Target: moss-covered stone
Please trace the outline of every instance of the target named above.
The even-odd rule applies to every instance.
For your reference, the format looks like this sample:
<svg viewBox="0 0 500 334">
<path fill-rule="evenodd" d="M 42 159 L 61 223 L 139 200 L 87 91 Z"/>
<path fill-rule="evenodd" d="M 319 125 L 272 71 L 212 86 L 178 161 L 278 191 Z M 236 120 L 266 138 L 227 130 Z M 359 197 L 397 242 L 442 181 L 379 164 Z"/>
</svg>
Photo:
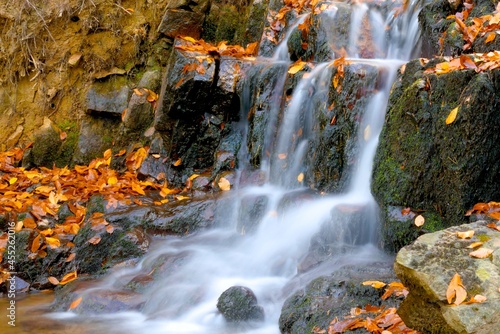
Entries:
<svg viewBox="0 0 500 334">
<path fill-rule="evenodd" d="M 492 200 L 500 195 L 498 180 L 494 177 L 498 172 L 498 164 L 494 162 L 500 158 L 500 152 L 495 149 L 495 142 L 500 139 L 495 128 L 500 125 L 500 118 L 496 110 L 498 104 L 497 83 L 498 72 L 478 74 L 470 70 L 456 71 L 438 76 L 434 74 L 423 74 L 421 63 L 417 60 L 408 63 L 404 74 L 400 76 L 393 89 L 386 118 L 386 125 L 381 135 L 380 145 L 377 152 L 373 177 L 373 192 L 384 211 L 390 205 L 422 210 L 433 214 L 429 216 L 426 228 L 430 231 L 467 222 L 464 214 L 475 202 Z M 451 124 L 447 125 L 445 120 L 452 109 L 459 107 L 457 119 Z M 428 63 L 427 67 L 436 65 Z"/>
</svg>

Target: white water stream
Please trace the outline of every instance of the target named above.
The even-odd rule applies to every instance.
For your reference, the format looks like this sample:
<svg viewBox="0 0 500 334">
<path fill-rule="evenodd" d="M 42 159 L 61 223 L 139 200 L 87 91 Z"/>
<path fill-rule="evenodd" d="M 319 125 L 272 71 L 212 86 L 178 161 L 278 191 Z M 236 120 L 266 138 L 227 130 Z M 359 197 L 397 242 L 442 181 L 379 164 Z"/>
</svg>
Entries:
<svg viewBox="0 0 500 334">
<path fill-rule="evenodd" d="M 351 62 L 370 63 L 386 73 L 360 121 L 357 137 L 358 154 L 352 167 L 349 191 L 344 194 L 309 196 L 286 207 L 283 199 L 305 190 L 296 177 L 305 169 L 304 158 L 310 148 L 308 134 L 313 132 L 310 107 L 311 89 L 327 89 L 331 79 L 331 63 L 317 64 L 307 77 L 298 83 L 282 118 L 271 114 L 271 127 L 279 123 L 278 133 L 267 131 L 266 143 L 273 149 L 269 158 L 262 158 L 262 173 L 266 173 L 268 182 L 260 186 L 237 187 L 229 194 L 234 200 L 234 210 L 218 220 L 228 222 L 226 227 L 185 237 L 170 237 L 159 243 L 133 268 L 122 269 L 107 276 L 100 285 L 85 292 L 94 294 L 100 291 L 120 290 L 137 275 L 150 272 L 157 262 L 167 258 L 178 259 L 174 269 L 143 292 L 147 301 L 142 311 L 107 314 L 92 317 L 86 321 L 103 322 L 106 333 L 236 333 L 279 333 L 278 318 L 286 295 L 282 289 L 297 273 L 297 266 L 308 249 L 312 238 L 324 223 L 329 223 L 337 232 L 338 246 L 349 246 L 350 251 L 334 257 L 329 263 L 309 275 L 329 274 L 344 263 L 370 263 L 384 257 L 377 247 L 377 208 L 370 191 L 372 167 L 379 135 L 383 125 L 389 92 L 398 67 L 409 59 L 418 39 L 417 12 L 413 3 L 409 5 L 408 11 L 395 17 L 395 11 L 379 12 L 372 4 L 353 4 L 348 51 Z M 252 288 L 265 312 L 265 322 L 242 328 L 228 327 L 216 308 L 218 296 L 225 290 L 235 284 Z M 255 197 L 265 198 L 261 219 L 255 232 L 242 235 L 239 208 Z M 356 44 L 361 25 L 367 20 L 371 22 L 372 40 L 376 45 L 378 59 L 359 59 Z M 363 221 L 364 226 L 350 226 L 344 215 L 341 220 L 336 217 L 339 207 L 365 207 L 368 214 Z M 288 55 L 285 39 L 273 59 L 266 60 L 283 65 L 284 57 Z M 67 311 L 52 316 L 68 322 L 83 321 L 82 317 Z M 278 88 L 276 102 L 280 106 L 283 88 Z M 302 128 L 305 134 L 299 138 L 293 136 Z M 275 105 L 268 112 L 278 113 L 280 108 Z M 302 16 L 292 29 L 307 17 Z M 330 8 L 334 16 L 338 11 Z M 284 80 L 276 80 L 283 85 Z"/>
</svg>

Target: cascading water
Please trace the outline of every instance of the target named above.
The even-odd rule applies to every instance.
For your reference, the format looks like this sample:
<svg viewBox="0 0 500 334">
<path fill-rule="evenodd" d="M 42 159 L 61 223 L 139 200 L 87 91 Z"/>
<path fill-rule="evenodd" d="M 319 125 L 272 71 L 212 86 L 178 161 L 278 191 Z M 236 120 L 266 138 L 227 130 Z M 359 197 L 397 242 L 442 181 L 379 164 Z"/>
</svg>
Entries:
<svg viewBox="0 0 500 334">
<path fill-rule="evenodd" d="M 263 61 L 279 68 L 274 95 L 268 107 L 268 127 L 260 153 L 261 172 L 267 181 L 262 185 L 236 186 L 231 195 L 235 208 L 219 221 L 232 221 L 229 226 L 184 237 L 169 237 L 158 243 L 136 267 L 117 270 L 99 284 L 83 293 L 83 297 L 107 291 L 119 291 L 131 285 L 140 274 L 151 272 L 163 261 L 172 268 L 141 293 L 146 301 L 142 311 L 93 316 L 91 321 L 102 323 L 107 333 L 137 332 L 146 333 L 233 333 L 239 331 L 250 333 L 278 333 L 278 317 L 286 294 L 282 293 L 283 288 L 297 273 L 297 266 L 308 249 L 312 238 L 327 222 L 336 232 L 333 241 L 338 248 L 349 248 L 348 252 L 340 253 L 327 269 L 331 272 L 348 258 L 350 263 L 361 262 L 368 263 L 381 254 L 376 248 L 377 234 L 376 204 L 370 192 L 370 177 L 379 134 L 382 128 L 390 88 L 395 77 L 397 68 L 409 58 L 418 38 L 417 11 L 416 4 L 409 4 L 407 11 L 397 14 L 395 9 L 386 8 L 385 13 L 368 4 L 353 4 L 350 32 L 346 49 L 351 58 L 345 59 L 352 64 L 367 64 L 378 69 L 380 75 L 375 84 L 368 88 L 374 92 L 359 123 L 357 138 L 353 143 L 354 161 L 351 165 L 350 184 L 345 194 L 320 196 L 308 194 L 301 196 L 305 191 L 300 175 L 307 172 L 306 157 L 315 134 L 315 125 L 311 109 L 316 107 L 314 101 L 326 95 L 332 80 L 333 62 L 319 64 L 296 85 L 293 94 L 284 111 L 280 111 L 286 76 L 284 57 L 287 40 L 283 41 L 274 58 Z M 265 321 L 242 328 L 228 327 L 216 308 L 217 299 L 223 291 L 234 285 L 247 286 L 254 291 L 265 312 Z M 375 48 L 373 59 L 362 59 L 362 52 L 356 47 L 364 22 L 370 22 L 372 42 Z M 258 204 L 260 222 L 248 222 L 249 216 L 242 213 L 242 208 L 252 202 Z M 362 217 L 355 220 L 364 225 L 355 224 L 341 211 L 346 207 L 361 208 Z M 248 169 L 248 149 L 243 148 L 239 155 L 240 165 Z M 241 108 L 249 108 L 252 92 L 247 90 Z M 75 321 L 82 318 L 70 313 L 53 315 Z M 335 2 L 330 7 L 331 18 L 335 19 L 337 11 Z M 302 15 L 290 29 L 294 29 L 307 17 Z M 245 129 L 245 140 L 252 140 Z M 319 269 L 308 277 L 321 274 Z M 250 225 L 255 227 L 249 232 Z"/>
</svg>

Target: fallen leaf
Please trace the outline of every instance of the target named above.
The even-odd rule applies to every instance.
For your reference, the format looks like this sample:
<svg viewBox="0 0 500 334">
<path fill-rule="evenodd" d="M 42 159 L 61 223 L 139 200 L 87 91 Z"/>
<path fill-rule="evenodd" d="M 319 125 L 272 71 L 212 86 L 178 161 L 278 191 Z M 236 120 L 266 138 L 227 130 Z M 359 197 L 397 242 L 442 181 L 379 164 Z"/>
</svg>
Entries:
<svg viewBox="0 0 500 334">
<path fill-rule="evenodd" d="M 101 241 L 101 237 L 97 235 L 95 236 L 93 236 L 90 240 L 89 238 L 88 242 L 94 245 L 96 245 Z"/>
<path fill-rule="evenodd" d="M 411 213 L 411 208 L 409 207 L 402 209 L 401 214 L 403 215 L 407 215 Z"/>
<path fill-rule="evenodd" d="M 81 296 L 75 300 L 71 303 L 69 308 L 70 310 L 76 308 L 81 302 L 83 297 Z"/>
<path fill-rule="evenodd" d="M 231 185 L 229 181 L 225 178 L 223 177 L 219 179 L 218 184 L 219 188 L 223 191 L 229 191 L 231 187 Z"/>
<path fill-rule="evenodd" d="M 386 286 L 386 284 L 382 282 L 378 281 L 364 281 L 362 284 L 366 286 L 371 286 L 377 289 L 379 289 Z"/>
<path fill-rule="evenodd" d="M 486 41 L 485 39 L 485 44 L 487 44 L 495 40 L 496 36 L 496 33 L 492 32 L 490 32 L 487 36 Z"/>
<path fill-rule="evenodd" d="M 461 232 L 457 232 L 457 237 L 461 239 L 469 239 L 473 237 L 475 232 L 472 230 L 468 230 L 470 231 Z"/>
<path fill-rule="evenodd" d="M 61 243 L 59 239 L 50 237 L 46 237 L 45 240 L 45 241 L 50 247 L 51 248 L 59 248 Z"/>
<path fill-rule="evenodd" d="M 66 258 L 65 262 L 70 262 L 75 258 L 76 254 L 77 253 L 72 253 Z"/>
<path fill-rule="evenodd" d="M 173 165 L 175 167 L 180 166 L 182 162 L 182 159 L 180 158 L 174 162 Z"/>
<path fill-rule="evenodd" d="M 466 248 L 471 249 L 476 248 L 483 245 L 483 242 L 475 242 L 471 244 L 466 247 Z"/>
<path fill-rule="evenodd" d="M 470 256 L 475 258 L 482 259 L 489 257 L 493 252 L 493 250 L 492 249 L 484 248 L 479 248 L 479 249 L 468 254 L 470 255 Z"/>
<path fill-rule="evenodd" d="M 425 222 L 425 218 L 421 215 L 417 215 L 419 216 L 415 217 L 414 224 L 418 227 L 419 227 L 423 226 Z"/>
<path fill-rule="evenodd" d="M 77 279 L 77 274 L 76 270 L 65 275 L 61 281 L 59 283 L 60 285 L 64 285 L 76 279 Z"/>
<path fill-rule="evenodd" d="M 481 303 L 485 302 L 488 299 L 485 296 L 481 295 L 478 294 L 478 295 L 473 296 L 470 300 L 464 303 L 464 304 Z"/>
<path fill-rule="evenodd" d="M 60 282 L 59 281 L 57 278 L 50 276 L 49 278 L 48 276 L 48 280 L 51 284 L 55 285 L 59 285 Z"/>
<path fill-rule="evenodd" d="M 278 154 L 278 158 L 281 160 L 282 160 L 286 159 L 287 155 L 288 154 L 283 153 L 279 153 L 281 154 Z"/>
<path fill-rule="evenodd" d="M 31 247 L 31 252 L 33 253 L 37 252 L 37 251 L 40 247 L 41 243 L 40 242 L 41 235 L 40 234 L 34 238 Z"/>
<path fill-rule="evenodd" d="M 448 125 L 454 122 L 457 116 L 459 107 L 455 107 L 457 108 L 452 109 L 448 116 L 447 117 L 445 123 Z"/>
<path fill-rule="evenodd" d="M 115 185 L 118 181 L 117 177 L 116 176 L 112 176 L 108 178 L 107 183 L 109 185 Z"/>
<path fill-rule="evenodd" d="M 67 137 L 67 133 L 63 131 L 61 132 L 60 133 L 60 140 L 62 141 L 66 139 Z"/>
<path fill-rule="evenodd" d="M 455 298 L 454 304 L 458 306 L 459 305 L 463 302 L 464 302 L 467 296 L 467 293 L 464 286 L 463 285 L 459 274 L 457 273 L 456 273 L 450 282 L 446 292 L 446 297 L 449 304 L 452 304 L 453 299 Z"/>
<path fill-rule="evenodd" d="M 296 62 L 289 68 L 288 73 L 293 75 L 294 74 L 295 74 L 304 68 L 307 63 L 299 60 L 299 61 Z"/>
<path fill-rule="evenodd" d="M 17 177 L 13 177 L 9 179 L 9 184 L 12 185 L 15 183 L 17 183 L 15 182 L 19 179 Z"/>
</svg>

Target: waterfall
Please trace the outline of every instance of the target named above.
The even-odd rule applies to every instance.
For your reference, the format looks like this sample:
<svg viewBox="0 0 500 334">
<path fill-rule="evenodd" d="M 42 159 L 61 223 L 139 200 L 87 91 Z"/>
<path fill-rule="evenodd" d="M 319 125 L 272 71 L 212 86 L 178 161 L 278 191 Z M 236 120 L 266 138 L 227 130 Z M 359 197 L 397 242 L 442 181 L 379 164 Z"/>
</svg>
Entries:
<svg viewBox="0 0 500 334">
<path fill-rule="evenodd" d="M 345 48 L 348 54 L 347 62 L 358 69 L 368 65 L 380 74 L 370 88 L 373 92 L 357 125 L 357 133 L 351 139 L 352 163 L 346 165 L 349 183 L 345 192 L 338 194 L 317 194 L 306 187 L 303 178 L 308 171 L 308 161 L 317 129 L 312 110 L 318 107 L 317 103 L 328 95 L 335 66 L 332 59 L 317 65 L 295 85 L 290 101 L 283 103 L 284 87 L 289 63 L 287 41 L 294 29 L 307 18 L 308 14 L 300 16 L 277 48 L 274 58 L 262 60 L 254 75 L 248 77 L 242 97 L 242 127 L 246 127 L 245 120 L 254 98 L 252 90 L 259 78 L 259 74 L 273 66 L 277 67 L 273 93 L 263 113 L 267 120 L 267 128 L 259 145 L 253 151 L 244 145 L 238 156 L 242 173 L 251 168 L 249 157 L 252 153 L 259 159 L 261 173 L 265 175 L 266 183 L 259 185 L 237 185 L 230 194 L 231 202 L 225 216 L 218 218 L 224 227 L 183 237 L 169 237 L 158 243 L 135 267 L 118 270 L 107 276 L 99 285 L 87 290 L 84 294 L 98 294 L 102 291 L 119 290 L 129 286 L 138 274 L 150 272 L 162 261 L 173 268 L 142 292 L 146 302 L 141 312 L 129 312 L 95 316 L 92 321 L 110 322 L 107 333 L 135 332 L 156 333 L 233 333 L 238 330 L 247 333 L 279 333 L 278 318 L 286 294 L 281 290 L 297 273 L 297 269 L 309 249 L 312 237 L 330 233 L 329 241 L 350 263 L 369 262 L 380 253 L 377 248 L 378 213 L 376 204 L 370 192 L 371 172 L 379 135 L 383 126 L 389 93 L 398 68 L 412 55 L 418 40 L 417 3 L 410 3 L 406 11 L 400 12 L 390 8 L 379 9 L 371 3 L 352 4 L 349 34 Z M 216 308 L 217 299 L 223 291 L 234 285 L 246 286 L 253 290 L 266 315 L 265 322 L 245 328 L 228 328 Z M 358 46 L 358 38 L 367 32 L 365 22 L 370 22 L 370 40 L 376 48 L 369 59 Z M 338 24 L 345 24 L 336 5 L 349 6 L 343 3 L 332 3 L 334 7 L 329 9 L 329 18 Z M 254 141 L 252 132 L 245 128 L 244 139 L 247 143 Z M 259 214 L 250 215 L 242 209 L 249 208 Z M 78 317 L 68 312 L 60 317 Z M 336 268 L 333 264 L 328 268 L 330 272 Z M 339 51 L 331 49 L 330 56 Z"/>
</svg>

